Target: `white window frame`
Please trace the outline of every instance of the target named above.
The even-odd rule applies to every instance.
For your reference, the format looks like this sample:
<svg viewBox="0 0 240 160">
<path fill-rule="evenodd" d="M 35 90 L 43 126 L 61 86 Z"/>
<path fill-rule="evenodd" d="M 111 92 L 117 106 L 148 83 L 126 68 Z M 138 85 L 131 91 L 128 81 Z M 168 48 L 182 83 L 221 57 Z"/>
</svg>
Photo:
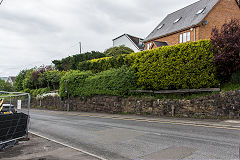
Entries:
<svg viewBox="0 0 240 160">
<path fill-rule="evenodd" d="M 183 33 L 183 43 L 187 42 L 187 33 L 185 33 L 187 32 Z"/>
<path fill-rule="evenodd" d="M 187 37 L 186 38 L 187 42 L 191 41 L 191 33 L 189 32 L 187 32 Z"/>
<path fill-rule="evenodd" d="M 181 33 L 179 36 L 179 43 L 183 43 L 191 41 L 191 32 L 183 32 L 185 33 Z"/>
<path fill-rule="evenodd" d="M 182 32 L 179 36 L 179 43 L 183 43 L 183 35 Z"/>
<path fill-rule="evenodd" d="M 149 50 L 149 44 L 148 42 L 147 47 L 146 49 Z"/>
</svg>

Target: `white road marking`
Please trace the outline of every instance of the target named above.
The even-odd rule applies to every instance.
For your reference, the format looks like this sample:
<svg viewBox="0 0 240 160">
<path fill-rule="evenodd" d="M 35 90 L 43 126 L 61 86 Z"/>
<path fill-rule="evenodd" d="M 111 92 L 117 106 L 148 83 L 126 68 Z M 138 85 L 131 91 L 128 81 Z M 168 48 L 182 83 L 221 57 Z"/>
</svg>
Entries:
<svg viewBox="0 0 240 160">
<path fill-rule="evenodd" d="M 80 149 L 74 147 L 63 143 L 57 141 L 46 137 L 34 132 L 30 131 L 28 132 L 30 133 L 37 136 L 48 140 L 59 144 L 72 149 L 78 151 L 89 155 L 99 159 L 102 160 L 108 160 L 106 159 L 96 155 Z"/>
</svg>

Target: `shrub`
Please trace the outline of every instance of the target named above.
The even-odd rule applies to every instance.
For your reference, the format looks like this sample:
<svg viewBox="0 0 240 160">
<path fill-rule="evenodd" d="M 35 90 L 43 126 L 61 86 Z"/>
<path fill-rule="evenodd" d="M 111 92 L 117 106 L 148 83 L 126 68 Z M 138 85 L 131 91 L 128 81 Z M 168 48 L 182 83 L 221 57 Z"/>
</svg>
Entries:
<svg viewBox="0 0 240 160">
<path fill-rule="evenodd" d="M 70 95 L 73 96 L 83 96 L 104 95 L 110 95 L 123 96 L 127 94 L 128 90 L 135 89 L 136 87 L 136 76 L 134 70 L 125 66 L 122 67 L 118 69 L 113 69 L 95 74 L 95 75 L 88 71 L 89 72 L 71 71 L 72 72 L 66 74 L 61 80 L 60 95 L 62 97 L 66 97 L 67 95 L 65 91 L 67 86 Z"/>
<path fill-rule="evenodd" d="M 5 80 L 0 79 L 0 91 L 5 91 L 12 92 L 13 91 L 13 87 L 10 83 L 6 82 L 5 81 Z"/>
<path fill-rule="evenodd" d="M 232 73 L 238 70 L 240 70 L 240 21 L 238 20 L 232 20 L 228 23 L 225 23 L 220 30 L 216 28 L 213 29 L 212 33 L 211 42 L 214 48 L 214 62 L 217 68 L 217 76 L 223 81 L 229 80 L 230 77 Z"/>
<path fill-rule="evenodd" d="M 86 78 L 93 75 L 94 74 L 90 71 L 83 72 L 75 70 L 72 70 L 68 72 L 61 78 L 60 84 L 60 88 L 59 92 L 61 97 L 67 97 L 67 92 L 65 91 L 68 91 L 69 95 L 73 96 L 74 97 L 79 95 L 79 90 L 84 87 Z"/>
<path fill-rule="evenodd" d="M 112 47 L 110 48 L 105 51 L 104 53 L 107 57 L 114 56 L 119 56 L 125 54 L 129 54 L 134 52 L 133 50 L 123 45 L 120 46 L 114 47 Z"/>
<path fill-rule="evenodd" d="M 137 89 L 136 88 L 136 81 L 137 79 L 134 70 L 125 66 L 122 67 L 118 69 L 112 69 L 102 72 L 99 73 L 93 76 L 87 77 L 85 85 L 83 89 L 82 95 L 80 94 L 79 96 L 83 96 L 102 95 L 108 95 L 123 96 L 127 95 L 129 90 Z"/>
<path fill-rule="evenodd" d="M 233 84 L 240 84 L 240 70 L 238 71 L 233 73 L 231 76 L 230 82 Z"/>
<path fill-rule="evenodd" d="M 41 95 L 45 93 L 48 93 L 50 90 L 50 88 L 39 88 L 41 89 L 36 89 L 32 90 L 28 91 L 30 90 L 25 90 L 26 93 L 30 93 L 32 95 L 30 96 L 37 97 L 39 95 Z"/>
<path fill-rule="evenodd" d="M 27 70 L 23 81 L 22 83 L 24 91 L 26 89 L 36 89 L 35 85 L 34 87 L 35 82 L 34 84 L 34 79 L 32 75 L 34 75 L 32 73 L 34 72 L 33 69 L 29 69 L 31 70 Z"/>
<path fill-rule="evenodd" d="M 100 72 L 105 71 L 112 68 L 119 68 L 123 66 L 124 65 L 128 65 L 126 59 L 127 55 L 123 55 L 119 56 L 107 57 L 98 59 L 94 59 L 90 61 L 88 61 L 80 62 L 78 66 L 78 70 L 85 71 L 90 70 L 95 73 L 96 73 Z"/>
<path fill-rule="evenodd" d="M 188 89 L 192 88 L 196 89 L 201 88 L 206 88 L 216 86 L 218 82 L 215 76 L 215 68 L 213 62 L 213 52 L 211 52 L 212 45 L 211 47 L 210 41 L 206 40 L 204 40 L 197 42 L 191 42 L 173 46 L 169 46 L 163 47 L 153 50 L 145 51 L 139 54 L 134 54 L 134 60 L 133 67 L 136 69 L 138 77 L 138 85 L 143 86 L 147 89 L 159 90 L 162 89 Z"/>
<path fill-rule="evenodd" d="M 41 88 L 45 88 L 46 87 L 50 88 L 54 90 L 59 89 L 60 81 L 61 77 L 67 72 L 63 71 L 54 70 L 52 71 L 47 71 L 43 73 L 41 73 L 38 79 L 38 82 Z"/>
<path fill-rule="evenodd" d="M 88 52 L 84 54 L 79 54 L 67 57 L 68 58 L 64 58 L 61 60 L 56 60 L 52 61 L 53 65 L 54 63 L 56 68 L 57 69 L 61 71 L 76 70 L 79 62 L 82 62 L 88 60 L 99 58 L 105 57 L 105 54 L 104 54 L 100 52 L 92 51 L 93 52 Z"/>
<path fill-rule="evenodd" d="M 23 81 L 25 78 L 25 77 L 27 70 L 24 70 L 20 71 L 20 72 L 17 76 L 14 82 L 14 89 L 15 91 L 19 91 L 23 90 Z"/>
</svg>

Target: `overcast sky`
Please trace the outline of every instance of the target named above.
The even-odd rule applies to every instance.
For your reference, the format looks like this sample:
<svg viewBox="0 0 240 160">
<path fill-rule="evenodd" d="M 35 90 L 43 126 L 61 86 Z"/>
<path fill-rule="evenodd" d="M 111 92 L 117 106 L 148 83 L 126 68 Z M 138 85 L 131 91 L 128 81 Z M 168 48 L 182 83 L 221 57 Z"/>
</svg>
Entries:
<svg viewBox="0 0 240 160">
<path fill-rule="evenodd" d="M 5 76 L 13 76 L 18 74 L 20 70 L 37 66 L 51 64 L 51 60 L 59 59 L 79 53 L 78 41 L 82 41 L 83 52 L 95 50 L 96 51 L 103 51 L 113 45 L 111 40 L 125 33 L 144 38 L 157 26 L 166 15 L 199 0 L 195 0 L 134 0 L 4 0 L 0 8 L 0 77 Z"/>
</svg>

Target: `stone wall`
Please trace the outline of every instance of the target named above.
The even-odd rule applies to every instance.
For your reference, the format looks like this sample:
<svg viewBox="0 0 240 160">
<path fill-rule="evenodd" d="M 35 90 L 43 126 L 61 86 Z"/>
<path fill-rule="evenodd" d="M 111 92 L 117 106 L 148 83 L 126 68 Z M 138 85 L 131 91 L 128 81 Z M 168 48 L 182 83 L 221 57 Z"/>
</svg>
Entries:
<svg viewBox="0 0 240 160">
<path fill-rule="evenodd" d="M 121 98 L 113 96 L 95 96 L 91 98 L 75 98 L 69 100 L 69 110 L 72 111 L 95 112 L 106 113 L 131 113 L 141 115 L 164 116 L 186 117 L 205 118 L 232 118 L 239 119 L 240 117 L 240 91 L 236 91 L 232 92 L 223 92 L 219 94 L 194 99 L 190 100 L 164 100 L 140 99 L 133 97 L 125 98 Z M 68 100 L 63 101 L 58 97 L 48 97 L 41 100 L 32 99 L 32 105 L 39 108 L 59 110 L 66 111 L 67 109 Z"/>
</svg>

